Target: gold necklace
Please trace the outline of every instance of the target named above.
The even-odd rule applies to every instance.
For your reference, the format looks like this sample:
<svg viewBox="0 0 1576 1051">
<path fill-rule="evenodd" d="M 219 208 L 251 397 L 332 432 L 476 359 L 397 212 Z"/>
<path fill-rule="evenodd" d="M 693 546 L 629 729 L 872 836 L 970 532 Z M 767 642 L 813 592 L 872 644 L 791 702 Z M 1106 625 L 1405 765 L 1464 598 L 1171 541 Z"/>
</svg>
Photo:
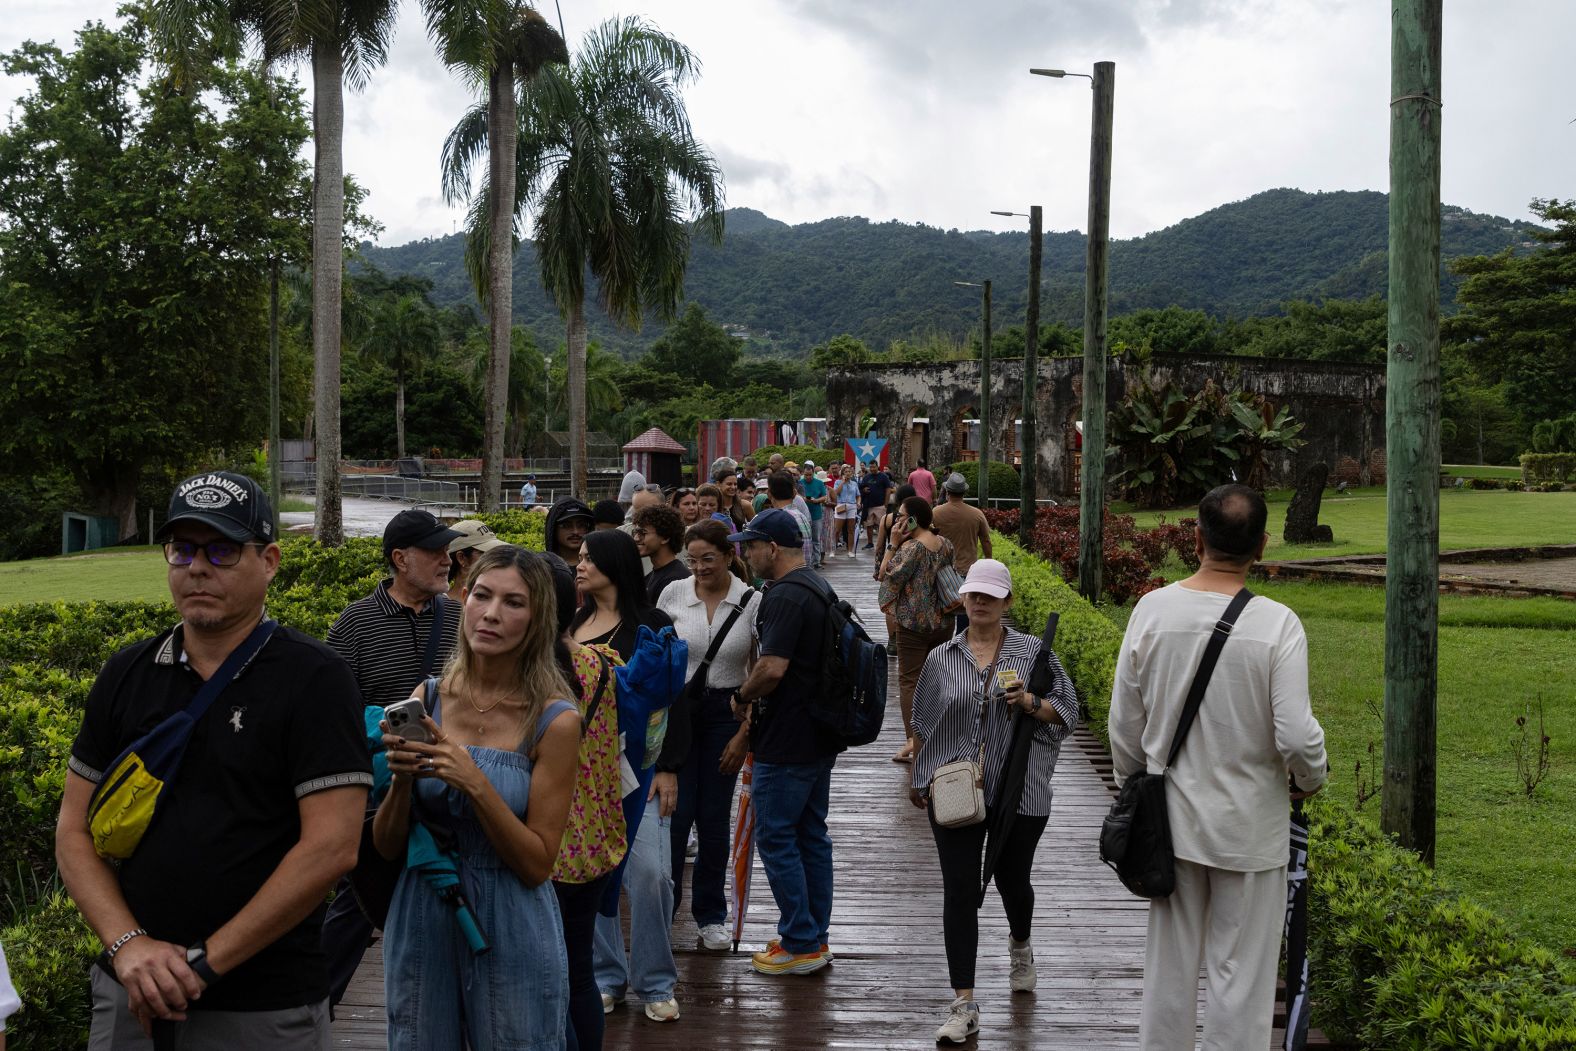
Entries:
<svg viewBox="0 0 1576 1051">
<path fill-rule="evenodd" d="M 466 695 L 467 702 L 479 716 L 484 716 L 499 706 L 509 695 L 505 694 L 488 707 L 483 708 L 476 704 L 472 690 L 467 686 Z M 478 719 L 477 728 L 477 736 L 485 736 L 486 726 L 482 719 Z"/>
</svg>

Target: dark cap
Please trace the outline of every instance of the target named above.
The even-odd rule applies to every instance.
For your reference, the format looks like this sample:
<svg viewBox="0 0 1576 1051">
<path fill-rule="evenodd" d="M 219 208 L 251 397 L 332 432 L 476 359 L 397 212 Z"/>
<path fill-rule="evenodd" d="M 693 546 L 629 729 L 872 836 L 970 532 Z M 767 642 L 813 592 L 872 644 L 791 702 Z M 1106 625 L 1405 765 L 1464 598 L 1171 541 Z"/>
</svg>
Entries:
<svg viewBox="0 0 1576 1051">
<path fill-rule="evenodd" d="M 167 519 L 154 538 L 158 542 L 167 538 L 173 526 L 182 521 L 195 521 L 209 526 L 231 540 L 239 542 L 256 541 L 271 543 L 275 540 L 272 507 L 264 490 L 248 476 L 221 471 L 196 475 L 181 482 L 176 488 L 170 502 Z"/>
<path fill-rule="evenodd" d="M 622 525 L 625 520 L 625 508 L 616 500 L 602 500 L 597 502 L 593 510 L 593 521 L 598 524 L 609 525 Z"/>
<path fill-rule="evenodd" d="M 431 513 L 417 509 L 408 509 L 398 513 L 386 526 L 383 536 L 383 554 L 386 560 L 394 550 L 413 547 L 429 550 L 446 549 L 450 542 L 463 536 L 461 532 L 445 527 Z"/>
<path fill-rule="evenodd" d="M 754 541 L 770 541 L 785 547 L 795 547 L 802 544 L 804 537 L 798 520 L 785 509 L 766 509 L 751 519 L 744 528 L 728 537 L 729 542 L 740 543 Z"/>
</svg>

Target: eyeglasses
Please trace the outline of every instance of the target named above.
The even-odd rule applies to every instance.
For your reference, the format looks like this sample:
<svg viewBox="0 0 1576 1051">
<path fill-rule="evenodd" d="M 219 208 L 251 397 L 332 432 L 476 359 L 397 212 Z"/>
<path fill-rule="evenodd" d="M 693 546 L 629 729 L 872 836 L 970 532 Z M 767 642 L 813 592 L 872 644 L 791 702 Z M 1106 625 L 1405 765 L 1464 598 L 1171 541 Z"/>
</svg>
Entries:
<svg viewBox="0 0 1576 1051">
<path fill-rule="evenodd" d="M 698 564 L 702 566 L 710 568 L 724 561 L 723 557 L 715 554 L 708 554 L 695 558 L 691 559 L 692 564 Z"/>
<path fill-rule="evenodd" d="M 659 494 L 663 492 L 661 484 L 649 483 L 636 487 L 636 491 L 650 492 Z"/>
<path fill-rule="evenodd" d="M 643 540 L 649 535 L 649 531 L 642 527 L 636 527 L 632 529 L 631 534 L 632 538 L 636 540 Z"/>
<path fill-rule="evenodd" d="M 231 567 L 238 564 L 246 547 L 251 546 L 261 547 L 265 545 L 224 540 L 217 540 L 202 544 L 185 541 L 170 541 L 163 544 L 164 556 L 169 565 L 179 567 L 190 566 L 199 552 L 203 553 L 208 563 L 216 567 Z"/>
</svg>

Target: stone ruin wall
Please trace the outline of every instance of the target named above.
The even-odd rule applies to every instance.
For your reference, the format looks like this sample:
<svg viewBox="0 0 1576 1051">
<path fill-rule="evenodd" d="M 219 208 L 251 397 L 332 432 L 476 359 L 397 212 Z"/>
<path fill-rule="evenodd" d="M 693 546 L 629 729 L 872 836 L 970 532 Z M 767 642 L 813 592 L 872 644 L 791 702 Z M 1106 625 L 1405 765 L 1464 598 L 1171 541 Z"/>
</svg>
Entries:
<svg viewBox="0 0 1576 1051">
<path fill-rule="evenodd" d="M 1146 367 L 1157 380 L 1176 384 L 1191 394 L 1211 379 L 1228 393 L 1244 391 L 1265 395 L 1277 409 L 1286 405 L 1304 426 L 1306 445 L 1271 462 L 1276 484 L 1293 484 L 1298 465 L 1324 459 L 1334 473 L 1344 458 L 1362 465 L 1365 483 L 1368 465 L 1384 463 L 1385 370 L 1382 366 L 1249 357 L 1153 354 L 1145 362 L 1132 355 L 1113 356 L 1108 362 L 1108 405 L 1120 405 L 1130 382 L 1138 382 Z M 829 424 L 833 436 L 852 435 L 859 416 L 868 412 L 876 417 L 875 433 L 891 441 L 891 464 L 905 474 L 922 455 L 934 470 L 961 460 L 959 420 L 977 417 L 980 372 L 978 360 L 933 363 L 843 366 L 828 370 Z M 1075 423 L 1081 417 L 1082 358 L 1042 358 L 1036 392 L 1039 491 L 1043 497 L 1076 496 Z M 992 363 L 991 458 L 1012 462 L 1003 452 L 1013 440 L 1014 420 L 1022 416 L 1022 359 L 1011 359 Z M 924 451 L 917 449 L 910 422 L 918 416 L 930 420 Z M 1111 459 L 1107 476 L 1119 466 Z"/>
</svg>

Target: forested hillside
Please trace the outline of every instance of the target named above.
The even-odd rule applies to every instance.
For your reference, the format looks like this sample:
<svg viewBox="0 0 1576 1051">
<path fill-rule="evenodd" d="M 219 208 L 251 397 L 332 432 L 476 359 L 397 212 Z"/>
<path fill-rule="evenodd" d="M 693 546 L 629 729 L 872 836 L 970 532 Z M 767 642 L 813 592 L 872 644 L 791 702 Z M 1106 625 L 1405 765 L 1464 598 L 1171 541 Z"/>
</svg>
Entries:
<svg viewBox="0 0 1576 1051">
<path fill-rule="evenodd" d="M 853 333 L 875 348 L 933 331 L 961 335 L 978 321 L 978 297 L 952 281 L 993 278 L 998 325 L 1022 320 L 1026 295 L 1027 233 L 943 230 L 921 225 L 842 217 L 792 227 L 749 209 L 733 209 L 720 247 L 697 242 L 686 280 L 686 295 L 724 325 L 744 327 L 761 344 L 794 355 L 839 333 Z M 1275 314 L 1286 300 L 1384 295 L 1386 274 L 1387 195 L 1373 191 L 1316 193 L 1276 188 L 1138 238 L 1112 243 L 1110 291 L 1113 316 L 1148 307 L 1183 306 L 1224 318 Z M 463 262 L 463 234 L 364 251 L 368 260 L 390 275 L 418 274 L 434 281 L 433 301 L 440 305 L 475 302 Z M 1079 231 L 1046 232 L 1041 316 L 1081 326 L 1085 240 Z M 1531 239 L 1532 225 L 1445 206 L 1443 220 L 1443 258 L 1487 254 Z M 540 285 L 533 244 L 522 243 L 515 270 L 515 315 L 550 347 L 560 327 L 559 315 Z M 622 354 L 636 354 L 662 333 L 659 325 L 637 334 L 620 331 L 591 311 L 592 337 Z M 1443 306 L 1453 310 L 1457 278 L 1443 273 Z"/>
</svg>

